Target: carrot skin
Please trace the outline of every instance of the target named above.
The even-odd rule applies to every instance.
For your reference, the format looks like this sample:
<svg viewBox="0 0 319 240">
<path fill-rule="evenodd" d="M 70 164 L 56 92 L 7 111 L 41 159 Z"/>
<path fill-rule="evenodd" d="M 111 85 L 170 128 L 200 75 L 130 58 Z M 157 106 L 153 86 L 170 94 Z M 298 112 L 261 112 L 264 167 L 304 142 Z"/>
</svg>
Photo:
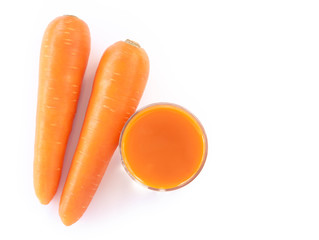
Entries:
<svg viewBox="0 0 319 240">
<path fill-rule="evenodd" d="M 47 27 L 43 37 L 41 48 L 39 66 L 39 76 L 36 125 L 34 152 L 33 179 L 35 192 L 39 200 L 43 204 L 48 204 L 56 193 L 60 179 L 64 156 L 67 144 L 68 138 L 72 128 L 72 124 L 76 110 L 81 88 L 81 84 L 87 64 L 90 50 L 90 35 L 88 27 L 85 22 L 74 16 L 60 16 L 53 20 Z"/>
<path fill-rule="evenodd" d="M 91 95 L 80 137 L 67 179 L 63 190 L 60 202 L 59 211 L 60 216 L 63 223 L 68 226 L 79 220 L 86 210 L 90 203 L 99 185 L 111 158 L 118 144 L 120 133 L 125 123 L 131 115 L 135 112 L 144 90 L 148 78 L 149 70 L 149 62 L 148 57 L 145 51 L 137 45 L 134 46 L 126 42 L 120 41 L 109 47 L 104 53 L 100 61 L 95 77 Z"/>
</svg>

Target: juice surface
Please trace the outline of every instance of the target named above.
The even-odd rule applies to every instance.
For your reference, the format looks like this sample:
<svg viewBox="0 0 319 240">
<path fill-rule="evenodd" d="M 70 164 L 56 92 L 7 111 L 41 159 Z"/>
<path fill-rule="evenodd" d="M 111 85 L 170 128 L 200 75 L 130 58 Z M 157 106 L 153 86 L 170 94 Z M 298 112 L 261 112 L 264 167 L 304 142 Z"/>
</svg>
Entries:
<svg viewBox="0 0 319 240">
<path fill-rule="evenodd" d="M 151 188 L 156 189 L 165 189 L 167 190 L 177 188 L 191 180 L 198 174 L 205 160 L 207 143 L 205 134 L 202 127 L 196 118 L 184 109 L 178 106 L 169 104 L 156 104 L 143 109 L 135 114 L 126 125 L 123 131 L 120 144 L 122 159 L 127 171 L 137 180 Z"/>
</svg>

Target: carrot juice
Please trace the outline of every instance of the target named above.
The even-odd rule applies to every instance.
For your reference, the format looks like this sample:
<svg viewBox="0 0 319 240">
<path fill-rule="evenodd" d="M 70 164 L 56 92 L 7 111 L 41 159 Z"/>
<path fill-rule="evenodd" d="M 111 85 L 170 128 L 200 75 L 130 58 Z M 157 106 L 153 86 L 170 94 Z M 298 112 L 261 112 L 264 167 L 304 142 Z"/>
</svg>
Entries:
<svg viewBox="0 0 319 240">
<path fill-rule="evenodd" d="M 202 168 L 206 159 L 207 151 L 207 140 L 204 129 L 196 117 L 186 110 L 178 105 L 166 103 L 159 103 L 150 105 L 135 113 L 127 122 L 122 131 L 120 139 L 120 150 L 124 167 L 131 177 L 151 189 L 156 190 L 173 190 L 182 187 L 194 179 L 198 174 Z"/>
</svg>

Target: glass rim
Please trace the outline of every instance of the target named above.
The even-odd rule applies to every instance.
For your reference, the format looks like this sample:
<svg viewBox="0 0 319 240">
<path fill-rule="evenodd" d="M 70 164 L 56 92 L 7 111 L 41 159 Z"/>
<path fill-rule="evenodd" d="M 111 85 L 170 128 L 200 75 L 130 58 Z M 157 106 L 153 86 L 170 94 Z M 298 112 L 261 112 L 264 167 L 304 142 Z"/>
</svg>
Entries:
<svg viewBox="0 0 319 240">
<path fill-rule="evenodd" d="M 122 129 L 119 140 L 119 149 L 121 160 L 122 165 L 129 176 L 136 182 L 149 189 L 156 191 L 164 192 L 167 191 L 171 191 L 179 189 L 187 185 L 195 179 L 199 174 L 202 170 L 205 164 L 207 158 L 208 152 L 208 144 L 207 135 L 205 130 L 203 126 L 197 117 L 191 112 L 185 108 L 180 105 L 174 103 L 166 102 L 157 102 L 155 103 L 149 104 L 144 106 L 138 110 L 133 114 L 130 117 L 126 122 Z M 181 109 L 191 116 L 198 125 L 199 126 L 202 133 L 203 141 L 204 151 L 201 162 L 199 167 L 193 175 L 189 178 L 183 182 L 174 187 L 170 188 L 160 188 L 152 187 L 142 182 L 135 176 L 133 174 L 128 168 L 127 164 L 125 162 L 124 157 L 122 153 L 122 142 L 124 133 L 127 127 L 133 118 L 140 113 L 145 110 L 155 106 L 170 106 Z"/>
</svg>

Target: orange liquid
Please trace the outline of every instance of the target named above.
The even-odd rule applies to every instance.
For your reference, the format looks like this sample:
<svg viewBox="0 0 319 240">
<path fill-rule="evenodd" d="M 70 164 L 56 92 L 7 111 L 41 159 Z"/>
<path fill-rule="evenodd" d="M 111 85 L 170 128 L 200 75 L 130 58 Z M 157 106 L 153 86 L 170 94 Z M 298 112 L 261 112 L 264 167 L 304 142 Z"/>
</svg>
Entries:
<svg viewBox="0 0 319 240">
<path fill-rule="evenodd" d="M 196 118 L 184 109 L 178 106 L 169 104 L 156 104 L 143 109 L 135 114 L 126 125 L 123 131 L 120 144 L 122 159 L 126 169 L 133 178 L 153 189 L 166 189 L 164 190 L 174 189 L 183 186 L 196 177 L 202 167 L 206 157 L 207 147 L 206 136 L 202 127 Z"/>
</svg>

